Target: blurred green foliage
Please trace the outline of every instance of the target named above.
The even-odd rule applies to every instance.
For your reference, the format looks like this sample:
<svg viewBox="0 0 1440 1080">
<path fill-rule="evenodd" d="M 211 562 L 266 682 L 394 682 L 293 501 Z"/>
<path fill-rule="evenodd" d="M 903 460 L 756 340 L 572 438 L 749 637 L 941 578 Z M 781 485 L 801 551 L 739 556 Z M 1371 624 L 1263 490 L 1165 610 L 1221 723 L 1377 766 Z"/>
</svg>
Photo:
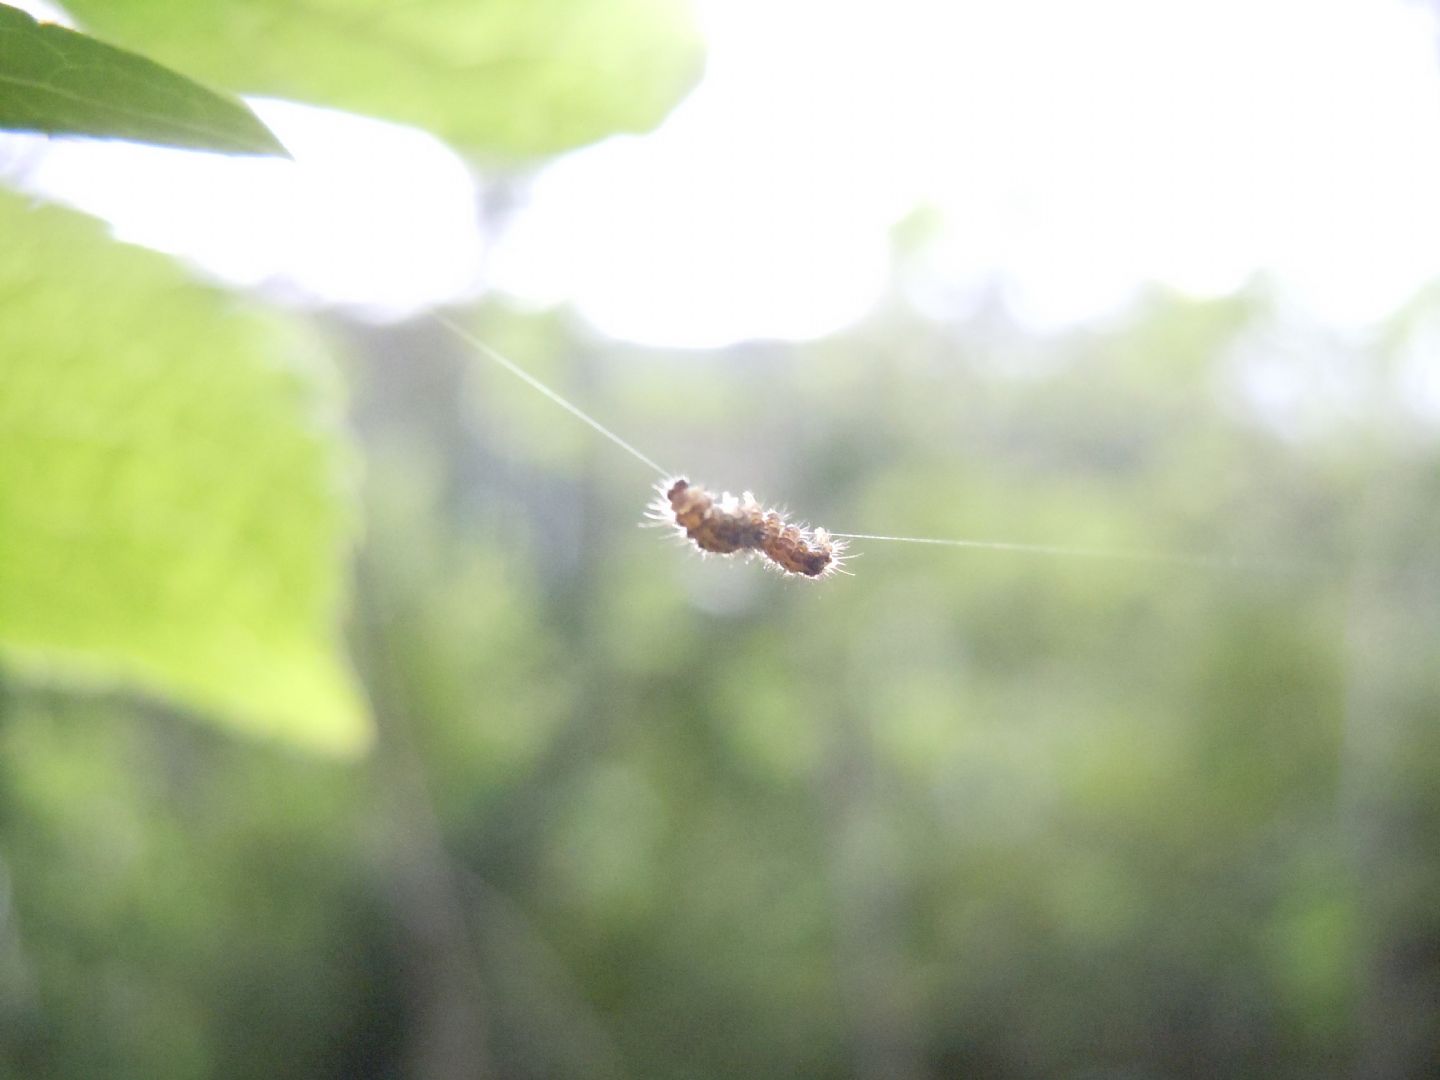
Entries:
<svg viewBox="0 0 1440 1080">
<path fill-rule="evenodd" d="M 489 309 L 476 322 L 494 340 L 527 341 L 554 382 L 645 446 L 718 486 L 752 486 L 837 529 L 1248 554 L 1294 565 L 1262 573 L 870 544 L 848 577 L 813 585 L 694 555 L 636 527 L 650 477 L 599 440 L 562 460 L 510 434 L 505 421 L 528 390 L 467 356 L 432 324 L 354 337 L 354 416 L 370 468 L 355 647 L 382 726 L 378 752 L 364 769 L 305 763 L 161 722 L 130 704 L 76 703 L 12 687 L 4 708 L 0 824 L 10 879 L 6 1061 L 13 1076 L 263 1076 L 1338 1076 L 1425 1061 L 1436 1018 L 1417 981 L 1433 944 L 1437 595 L 1433 529 L 1412 508 L 1434 505 L 1436 447 L 1398 426 L 1340 423 L 1298 439 L 1245 389 L 1248 340 L 1295 333 L 1259 289 L 1204 305 L 1156 295 L 1122 327 L 1037 341 L 992 313 L 944 330 L 893 307 L 851 333 L 807 347 L 753 346 L 676 361 Z"/>
<path fill-rule="evenodd" d="M 1440 310 L 1425 296 L 1373 341 L 1327 342 L 1256 287 L 1208 304 L 1156 293 L 1111 328 L 1040 338 L 990 308 L 942 326 L 909 309 L 902 252 L 895 295 L 863 326 L 807 347 L 762 344 L 681 358 L 591 341 L 565 319 L 482 309 L 474 325 L 639 444 L 713 486 L 753 490 L 835 530 L 1248 556 L 1281 565 L 1262 572 L 867 543 L 851 578 L 804 584 L 687 552 L 635 527 L 654 478 L 428 324 L 340 335 L 367 482 L 351 644 L 379 729 L 373 754 L 344 765 L 174 722 L 162 706 L 121 693 L 68 694 L 0 668 L 0 1077 L 1003 1077 L 1420 1076 L 1438 1058 L 1440 581 L 1436 420 L 1406 396 L 1400 372 Z M 345 469 L 326 415 L 334 399 L 303 340 L 176 277 L 160 259 L 108 246 L 66 216 L 5 211 L 0 419 L 0 620 L 18 638 L 83 640 L 138 681 L 186 686 L 195 701 L 255 705 L 296 674 L 286 659 L 306 650 L 341 685 L 331 653 L 312 648 L 336 602 Z M 294 93 L 426 122 L 498 154 L 549 148 L 654 119 L 694 67 L 685 44 L 624 84 L 625 49 L 577 63 L 603 5 L 124 4 L 74 8 L 230 87 Z M 513 25 L 480 119 L 460 121 L 454 68 L 378 80 L 400 42 L 421 58 L 447 43 L 406 37 L 421 16 L 465 35 Z M 125 505 L 89 458 L 63 453 L 65 423 L 125 446 L 115 475 L 186 496 Z M 1364 379 L 1330 398 L 1312 365 L 1337 351 Z M 675 23 L 628 16 L 634 49 Z M 595 119 L 589 108 L 633 93 L 637 111 Z M 558 50 L 551 70 L 513 43 L 534 38 Z M 537 26 L 582 11 L 573 40 Z M 193 521 L 152 516 L 160 504 L 194 506 Z M 325 50 L 312 28 L 344 28 Z"/>
</svg>

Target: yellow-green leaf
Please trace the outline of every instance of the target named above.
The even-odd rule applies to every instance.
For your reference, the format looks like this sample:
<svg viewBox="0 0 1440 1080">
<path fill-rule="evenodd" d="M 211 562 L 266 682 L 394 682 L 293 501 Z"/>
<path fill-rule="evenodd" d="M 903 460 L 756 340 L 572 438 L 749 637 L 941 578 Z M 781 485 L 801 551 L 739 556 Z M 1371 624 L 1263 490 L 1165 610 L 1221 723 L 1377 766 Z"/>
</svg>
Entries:
<svg viewBox="0 0 1440 1080">
<path fill-rule="evenodd" d="M 618 132 L 647 130 L 658 123 L 699 77 L 704 50 L 689 0 L 365 0 L 185 0 L 73 0 L 65 5 L 90 29 L 231 90 L 325 105 L 422 126 L 461 146 L 492 155 L 522 156 L 566 150 Z"/>
<path fill-rule="evenodd" d="M 368 718 L 338 643 L 338 621 L 354 520 L 352 462 L 337 417 L 335 380 L 316 344 L 290 325 L 189 280 L 170 259 L 108 240 L 99 224 L 57 208 L 34 209 L 16 197 L 0 195 L 0 585 L 0 665 L 23 674 L 128 685 L 165 696 L 232 726 L 330 751 L 354 751 L 369 740 Z"/>
</svg>

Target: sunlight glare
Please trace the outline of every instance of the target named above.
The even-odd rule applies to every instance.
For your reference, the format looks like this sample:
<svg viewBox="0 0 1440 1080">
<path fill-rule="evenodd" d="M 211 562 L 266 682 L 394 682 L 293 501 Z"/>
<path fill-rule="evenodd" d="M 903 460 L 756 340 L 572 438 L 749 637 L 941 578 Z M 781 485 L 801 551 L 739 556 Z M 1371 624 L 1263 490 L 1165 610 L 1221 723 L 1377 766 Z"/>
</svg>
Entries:
<svg viewBox="0 0 1440 1080">
<path fill-rule="evenodd" d="M 478 287 L 482 253 L 476 185 L 462 160 L 440 140 L 414 128 L 283 101 L 256 99 L 249 104 L 293 154 L 294 160 L 235 157 L 110 141 L 54 139 L 21 178 L 24 187 L 109 220 L 118 238 L 187 258 L 231 285 L 263 288 L 293 301 L 339 305 L 369 319 L 403 318 L 435 304 L 471 295 Z"/>
<path fill-rule="evenodd" d="M 998 288 L 1018 319 L 1041 330 L 1104 317 L 1153 280 L 1195 296 L 1224 295 L 1260 270 L 1276 273 L 1320 319 L 1352 324 L 1382 317 L 1436 273 L 1440 236 L 1440 102 L 1431 14 L 1402 3 L 1222 0 L 1202 7 L 1135 0 L 946 4 L 907 0 L 887 5 L 811 0 L 711 0 L 704 6 L 712 51 L 707 79 L 656 134 L 615 140 L 561 159 L 535 185 L 529 210 L 501 250 L 500 281 L 536 301 L 570 299 L 605 333 L 666 346 L 706 346 L 749 337 L 809 337 L 843 327 L 881 300 L 889 267 L 889 229 L 920 203 L 941 210 L 945 224 L 924 259 L 931 297 Z"/>
<path fill-rule="evenodd" d="M 294 151 L 298 162 L 232 158 L 112 143 L 53 139 L 24 186 L 109 219 L 122 237 L 189 258 L 225 280 L 304 302 L 343 305 L 375 318 L 399 318 L 494 287 L 527 305 L 571 304 L 602 333 L 658 346 L 703 348 L 751 338 L 809 339 L 837 331 L 897 296 L 936 317 L 955 318 L 996 296 L 1022 325 L 1042 331 L 1114 316 L 1149 282 L 1198 297 L 1224 295 L 1264 272 L 1309 316 L 1335 326 L 1363 326 L 1393 311 L 1440 269 L 1440 92 L 1432 11 L 1401 0 L 1219 0 L 1203 5 L 1127 0 L 940 3 L 927 0 L 700 0 L 711 51 L 704 80 L 654 134 L 614 138 L 557 159 L 538 173 L 519 212 L 487 253 L 474 182 L 456 154 L 426 132 L 276 100 L 254 105 Z M 932 209 L 938 224 L 916 250 L 897 251 L 894 227 L 919 206 Z"/>
</svg>

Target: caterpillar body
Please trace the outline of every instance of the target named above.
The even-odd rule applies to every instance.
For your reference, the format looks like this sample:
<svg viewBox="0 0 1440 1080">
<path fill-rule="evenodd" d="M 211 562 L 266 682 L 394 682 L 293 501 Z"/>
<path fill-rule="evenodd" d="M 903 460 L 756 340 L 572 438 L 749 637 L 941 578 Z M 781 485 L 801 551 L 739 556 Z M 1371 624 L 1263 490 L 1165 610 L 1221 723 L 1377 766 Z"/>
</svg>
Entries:
<svg viewBox="0 0 1440 1080">
<path fill-rule="evenodd" d="M 718 498 L 681 477 L 657 486 L 658 495 L 647 517 L 671 526 L 703 552 L 727 555 L 735 554 L 760 555 L 783 572 L 815 579 L 842 571 L 845 543 L 831 537 L 823 528 L 809 529 L 786 521 L 779 512 L 762 508 L 748 491 L 738 498 L 725 491 Z"/>
</svg>

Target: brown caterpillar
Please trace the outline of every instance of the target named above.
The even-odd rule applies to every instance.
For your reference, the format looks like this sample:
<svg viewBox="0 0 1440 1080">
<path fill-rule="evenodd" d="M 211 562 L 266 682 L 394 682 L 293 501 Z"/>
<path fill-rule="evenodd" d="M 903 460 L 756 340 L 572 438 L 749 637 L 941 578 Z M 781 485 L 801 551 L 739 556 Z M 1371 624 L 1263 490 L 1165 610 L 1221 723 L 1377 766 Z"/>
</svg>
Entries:
<svg viewBox="0 0 1440 1080">
<path fill-rule="evenodd" d="M 649 518 L 672 526 L 704 552 L 729 555 L 742 552 L 762 555 L 782 571 L 816 579 L 841 571 L 845 543 L 832 539 L 824 529 L 811 530 L 786 522 L 778 512 L 761 508 L 749 491 L 738 498 L 726 492 L 717 499 L 699 485 L 692 485 L 682 477 L 658 486 L 659 497 L 652 503 Z"/>
</svg>

